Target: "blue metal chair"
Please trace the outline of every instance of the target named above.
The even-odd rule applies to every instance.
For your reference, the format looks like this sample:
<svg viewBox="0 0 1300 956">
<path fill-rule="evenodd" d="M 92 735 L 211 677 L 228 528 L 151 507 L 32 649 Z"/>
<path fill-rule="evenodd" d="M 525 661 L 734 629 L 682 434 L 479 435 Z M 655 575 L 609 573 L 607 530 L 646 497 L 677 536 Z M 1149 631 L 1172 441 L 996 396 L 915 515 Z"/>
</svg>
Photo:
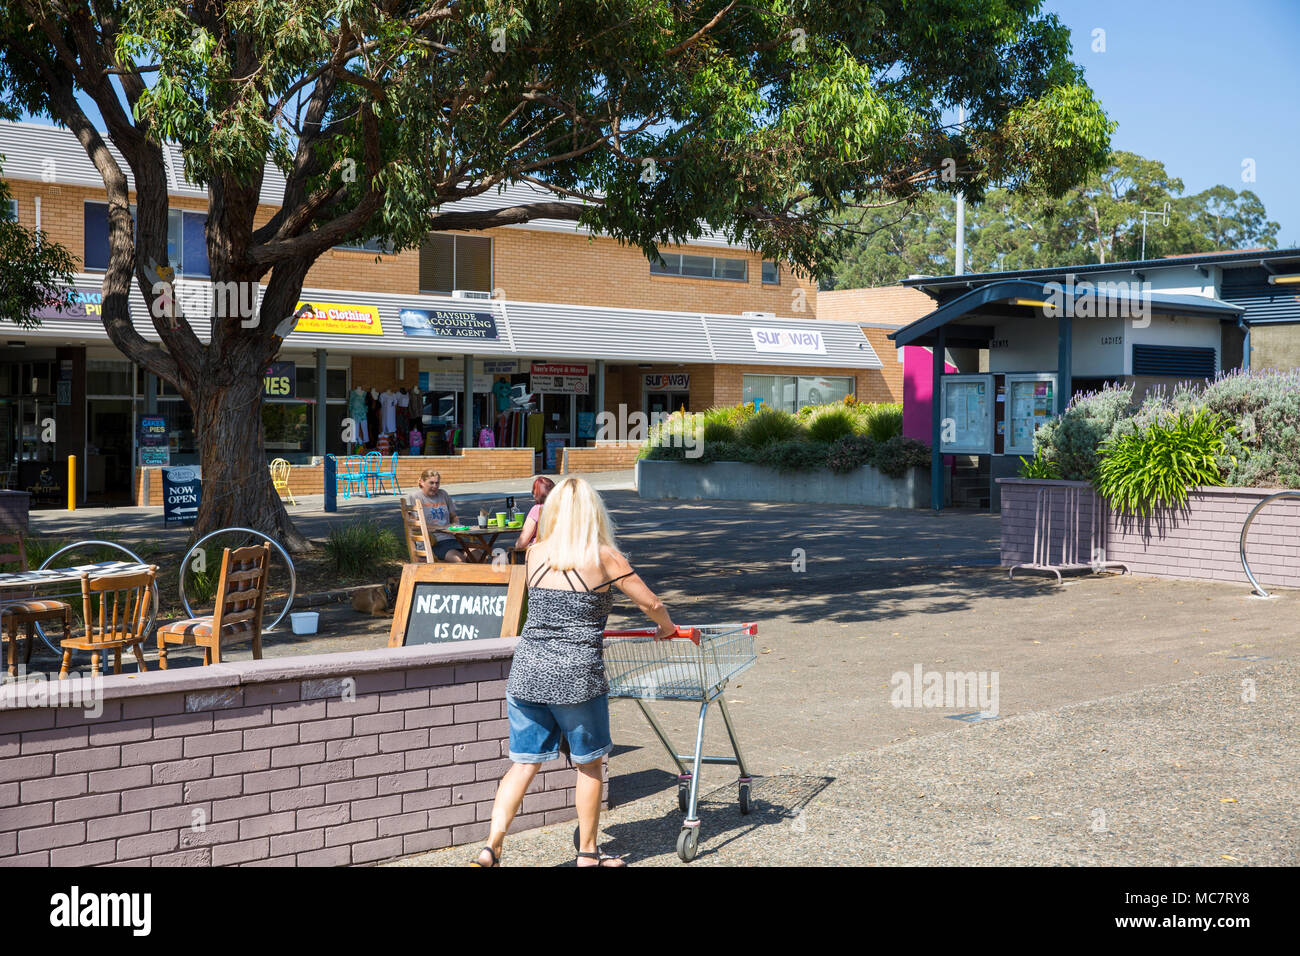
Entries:
<svg viewBox="0 0 1300 956">
<path fill-rule="evenodd" d="M 395 451 L 390 458 L 388 469 L 377 471 L 374 476 L 376 480 L 376 485 L 382 485 L 384 482 L 391 481 L 396 490 L 394 493 L 391 489 L 384 489 L 389 493 L 401 494 L 401 490 L 396 471 L 397 462 L 399 455 Z"/>
<path fill-rule="evenodd" d="M 363 463 L 361 457 L 356 455 L 345 458 L 343 464 L 346 481 L 346 496 L 350 497 L 354 491 L 358 494 L 365 494 L 363 471 Z"/>
<path fill-rule="evenodd" d="M 382 454 L 378 451 L 370 451 L 363 456 L 359 475 L 364 492 L 367 497 L 371 497 L 371 481 L 379 478 L 382 461 Z"/>
<path fill-rule="evenodd" d="M 332 453 L 325 456 L 334 461 L 336 474 L 336 492 L 341 492 L 345 499 L 351 497 L 354 485 L 359 487 L 360 480 L 359 471 L 360 465 L 359 460 L 352 456 L 346 457 L 340 462 Z"/>
</svg>

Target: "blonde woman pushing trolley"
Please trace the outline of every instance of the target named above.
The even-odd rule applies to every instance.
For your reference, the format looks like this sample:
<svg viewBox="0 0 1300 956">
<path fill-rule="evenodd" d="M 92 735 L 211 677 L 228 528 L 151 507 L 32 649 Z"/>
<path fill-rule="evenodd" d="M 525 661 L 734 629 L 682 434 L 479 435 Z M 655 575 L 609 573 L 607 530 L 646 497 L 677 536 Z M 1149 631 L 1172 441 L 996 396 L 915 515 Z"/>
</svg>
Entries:
<svg viewBox="0 0 1300 956">
<path fill-rule="evenodd" d="M 657 639 L 667 639 L 677 632 L 666 608 L 632 568 L 615 543 L 612 522 L 601 498 L 584 479 L 566 476 L 548 494 L 539 523 L 539 540 L 527 553 L 528 614 L 515 654 L 506 688 L 511 766 L 499 783 L 495 799 L 488 842 L 474 862 L 480 867 L 499 866 L 504 838 L 540 765 L 560 755 L 563 741 L 577 772 L 575 801 L 579 820 L 578 866 L 625 866 L 623 859 L 602 853 L 596 845 L 604 762 L 612 747 L 609 728 L 608 688 L 602 655 L 603 634 L 617 586 L 658 626 Z"/>
</svg>

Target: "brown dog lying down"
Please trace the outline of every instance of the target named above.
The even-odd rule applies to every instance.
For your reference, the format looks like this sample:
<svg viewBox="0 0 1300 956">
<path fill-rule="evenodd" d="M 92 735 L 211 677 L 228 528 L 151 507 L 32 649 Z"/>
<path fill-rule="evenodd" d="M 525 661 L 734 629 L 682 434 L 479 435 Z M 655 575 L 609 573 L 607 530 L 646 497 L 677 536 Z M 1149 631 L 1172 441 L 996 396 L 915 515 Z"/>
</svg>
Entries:
<svg viewBox="0 0 1300 956">
<path fill-rule="evenodd" d="M 398 578 L 390 576 L 384 585 L 378 585 L 353 591 L 351 604 L 354 610 L 374 616 L 390 616 L 394 613 L 394 609 L 398 587 Z"/>
</svg>

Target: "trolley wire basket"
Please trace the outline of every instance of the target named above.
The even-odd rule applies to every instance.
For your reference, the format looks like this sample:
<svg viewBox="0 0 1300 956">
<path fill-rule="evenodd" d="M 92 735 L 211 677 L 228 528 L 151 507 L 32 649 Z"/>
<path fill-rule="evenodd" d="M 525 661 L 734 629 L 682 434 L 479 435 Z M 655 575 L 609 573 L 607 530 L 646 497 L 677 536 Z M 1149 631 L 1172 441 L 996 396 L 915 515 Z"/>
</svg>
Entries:
<svg viewBox="0 0 1300 956">
<path fill-rule="evenodd" d="M 605 631 L 604 658 L 610 698 L 633 699 L 678 769 L 678 808 L 686 814 L 677 844 L 678 855 L 685 863 L 694 859 L 698 849 L 700 821 L 697 811 L 701 765 L 722 764 L 738 767 L 739 808 L 743 815 L 751 812 L 749 775 L 723 693 L 729 681 L 756 663 L 756 623 L 680 627 L 672 638 L 656 639 L 654 630 Z M 694 753 L 680 753 L 670 741 L 664 728 L 645 702 L 649 700 L 693 701 L 700 704 Z M 734 756 L 707 756 L 703 750 L 704 723 L 710 704 L 717 702 Z"/>
<path fill-rule="evenodd" d="M 605 665 L 610 697 L 655 700 L 706 700 L 733 678 L 756 662 L 755 638 L 758 628 L 753 624 L 707 625 L 679 629 L 676 639 L 654 640 L 653 631 L 607 631 L 605 651 Z"/>
</svg>

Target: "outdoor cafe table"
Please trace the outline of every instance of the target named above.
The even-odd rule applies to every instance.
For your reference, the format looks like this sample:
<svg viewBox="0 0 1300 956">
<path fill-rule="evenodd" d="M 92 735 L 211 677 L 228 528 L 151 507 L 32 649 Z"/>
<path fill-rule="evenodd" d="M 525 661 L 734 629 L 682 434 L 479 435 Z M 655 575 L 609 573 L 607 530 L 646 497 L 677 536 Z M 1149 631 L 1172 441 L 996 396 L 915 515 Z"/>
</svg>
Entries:
<svg viewBox="0 0 1300 956">
<path fill-rule="evenodd" d="M 79 598 L 81 594 L 81 578 L 83 573 L 88 574 L 92 580 L 109 575 L 147 572 L 151 566 L 144 563 L 112 560 L 63 568 L 55 568 L 8 573 L 0 573 L 0 608 L 30 600 L 38 588 L 43 593 L 38 596 L 49 598 Z"/>
<path fill-rule="evenodd" d="M 445 529 L 454 536 L 465 552 L 467 563 L 486 563 L 490 562 L 495 541 L 502 533 L 512 532 L 518 535 L 522 528 L 485 527 L 481 528 L 472 526 L 465 530 Z"/>
</svg>

